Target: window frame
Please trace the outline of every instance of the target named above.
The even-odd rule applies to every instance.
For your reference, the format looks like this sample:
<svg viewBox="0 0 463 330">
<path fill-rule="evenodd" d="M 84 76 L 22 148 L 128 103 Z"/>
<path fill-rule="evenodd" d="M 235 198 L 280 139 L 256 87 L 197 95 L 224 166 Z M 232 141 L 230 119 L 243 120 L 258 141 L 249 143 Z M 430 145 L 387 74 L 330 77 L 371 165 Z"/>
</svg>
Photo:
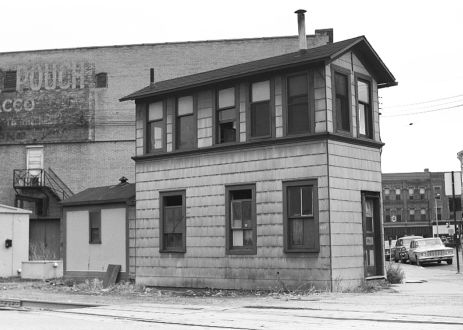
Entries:
<svg viewBox="0 0 463 330">
<path fill-rule="evenodd" d="M 213 113 L 213 143 L 216 145 L 228 145 L 240 142 L 240 113 L 239 109 L 240 105 L 240 84 L 234 84 L 232 85 L 227 85 L 219 86 L 214 89 L 213 98 L 213 106 L 214 104 Z M 235 141 L 225 142 L 220 142 L 220 120 L 219 111 L 234 109 L 236 126 Z M 219 108 L 219 90 L 229 89 L 230 88 L 234 88 L 235 105 L 232 107 Z M 231 122 L 229 121 L 224 121 L 223 123 Z"/>
<path fill-rule="evenodd" d="M 6 92 L 16 91 L 17 87 L 17 70 L 6 70 L 5 72 L 4 70 L 3 81 L 3 91 Z M 14 86 L 6 86 L 7 78 L 7 74 L 14 74 Z"/>
<path fill-rule="evenodd" d="M 90 210 L 88 211 L 89 217 L 89 244 L 102 244 L 102 237 L 101 216 L 101 209 L 97 209 L 95 210 Z M 98 229 L 98 236 L 94 241 L 92 234 L 92 229 Z M 92 218 L 92 214 L 97 215 L 96 219 L 95 217 Z M 95 224 L 96 221 L 96 226 Z"/>
<path fill-rule="evenodd" d="M 250 184 L 229 185 L 225 186 L 225 216 L 226 238 L 226 255 L 253 255 L 257 254 L 257 224 L 256 201 L 256 186 L 254 182 Z M 250 247 L 233 247 L 232 243 L 233 241 L 231 225 L 231 200 L 232 202 L 231 195 L 233 191 L 237 191 L 240 190 L 251 190 L 252 197 L 252 201 L 251 206 L 253 231 L 252 235 L 254 244 Z"/>
<path fill-rule="evenodd" d="M 275 83 L 273 78 L 269 77 L 262 77 L 258 79 L 254 79 L 250 81 L 245 85 L 247 105 L 246 118 L 246 137 L 248 141 L 254 140 L 258 140 L 271 138 L 275 136 Z M 270 97 L 268 101 L 269 103 L 269 128 L 270 134 L 261 136 L 252 136 L 252 85 L 255 83 L 263 82 L 265 81 L 269 81 L 269 89 Z M 266 102 L 265 101 L 253 102 L 256 103 Z"/>
<path fill-rule="evenodd" d="M 395 188 L 395 198 L 396 202 L 398 199 L 400 202 L 401 198 L 401 195 L 402 189 L 400 188 Z M 399 194 L 397 194 L 397 190 L 399 190 Z"/>
<path fill-rule="evenodd" d="M 167 191 L 159 192 L 159 253 L 186 253 L 186 190 L 177 190 L 175 191 Z M 182 196 L 182 215 L 183 219 L 182 230 L 182 246 L 179 248 L 169 248 L 171 249 L 165 247 L 164 232 L 164 197 L 171 197 L 174 196 Z"/>
<path fill-rule="evenodd" d="M 283 231 L 284 253 L 319 253 L 320 251 L 319 205 L 318 196 L 318 180 L 314 178 L 305 179 L 290 181 L 285 181 L 282 183 L 283 201 Z M 314 244 L 314 248 L 304 247 L 305 248 L 291 247 L 290 241 L 289 230 L 288 203 L 288 188 L 295 187 L 304 187 L 306 186 L 312 186 L 312 216 L 305 216 L 307 219 L 312 217 L 314 222 L 313 226 L 316 230 L 314 237 L 315 240 Z M 304 217 L 300 216 L 301 220 Z"/>
<path fill-rule="evenodd" d="M 96 74 L 95 75 L 95 88 L 107 88 L 108 86 L 108 76 L 107 72 L 100 72 Z M 103 82 L 105 83 L 101 85 L 98 83 Z"/>
<path fill-rule="evenodd" d="M 355 72 L 354 74 L 355 88 L 355 92 L 357 125 L 357 132 L 358 136 L 363 138 L 370 139 L 375 139 L 374 119 L 373 96 L 373 82 L 372 78 L 366 75 L 359 73 Z M 359 104 L 367 104 L 369 107 L 369 121 L 365 122 L 365 126 L 366 134 L 360 133 L 360 108 Z M 368 84 L 369 90 L 369 97 L 370 103 L 368 104 L 364 102 L 359 101 L 358 86 L 359 81 L 363 82 Z M 367 118 L 364 119 L 367 120 Z"/>
<path fill-rule="evenodd" d="M 167 111 L 166 100 L 155 100 L 145 103 L 145 144 L 145 154 L 154 154 L 166 151 L 167 145 L 167 140 L 166 142 L 167 134 L 166 129 L 167 125 L 166 123 Z M 161 122 L 162 132 L 162 147 L 157 149 L 151 149 L 151 135 L 150 124 L 155 122 Z M 157 103 L 162 102 L 162 108 L 163 118 L 160 120 L 155 120 L 149 121 L 149 105 L 152 103 Z"/>
<path fill-rule="evenodd" d="M 298 136 L 302 135 L 313 134 L 315 130 L 315 115 L 314 98 L 315 100 L 314 91 L 314 70 L 304 70 L 300 71 L 292 72 L 282 76 L 282 89 L 283 121 L 283 136 Z M 289 94 L 288 82 L 289 78 L 302 75 L 306 75 L 307 79 L 308 92 L 307 95 L 307 106 L 309 125 L 308 131 L 299 133 L 290 133 L 288 125 L 289 105 Z"/>
<path fill-rule="evenodd" d="M 350 70 L 340 67 L 336 65 L 331 65 L 331 77 L 332 99 L 332 104 L 333 124 L 334 132 L 341 134 L 346 135 L 352 136 L 353 132 L 352 107 L 352 90 L 351 92 L 352 84 L 351 77 L 352 73 Z M 347 103 L 349 123 L 349 130 L 347 131 L 343 129 L 338 127 L 337 118 L 338 117 L 336 105 L 337 94 L 336 92 L 335 75 L 339 74 L 347 77 Z"/>
<path fill-rule="evenodd" d="M 176 150 L 191 150 L 196 149 L 198 145 L 197 136 L 197 99 L 198 99 L 196 94 L 184 94 L 182 95 L 177 95 L 175 98 L 175 115 L 174 120 L 175 122 L 173 136 L 175 138 L 174 145 Z M 194 142 L 192 147 L 180 147 L 179 144 L 180 136 L 181 132 L 179 128 L 179 119 L 188 116 L 192 116 L 193 126 L 193 134 L 192 138 Z M 178 103 L 179 99 L 183 97 L 192 96 L 192 114 L 183 115 L 179 116 L 178 113 L 178 108 L 179 110 Z"/>
</svg>

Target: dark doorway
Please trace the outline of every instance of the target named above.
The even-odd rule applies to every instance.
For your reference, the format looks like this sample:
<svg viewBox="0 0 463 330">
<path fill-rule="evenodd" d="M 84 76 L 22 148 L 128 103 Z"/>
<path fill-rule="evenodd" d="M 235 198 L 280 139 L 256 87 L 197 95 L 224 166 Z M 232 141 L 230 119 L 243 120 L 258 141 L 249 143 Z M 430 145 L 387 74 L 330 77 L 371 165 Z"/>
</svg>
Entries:
<svg viewBox="0 0 463 330">
<path fill-rule="evenodd" d="M 60 259 L 60 219 L 30 219 L 29 238 L 29 260 L 55 260 Z"/>
<path fill-rule="evenodd" d="M 385 275 L 383 269 L 384 265 L 382 255 L 381 225 L 380 210 L 380 197 L 379 193 L 373 192 L 362 192 L 362 207 L 363 229 L 364 256 L 365 272 L 366 277 Z"/>
</svg>

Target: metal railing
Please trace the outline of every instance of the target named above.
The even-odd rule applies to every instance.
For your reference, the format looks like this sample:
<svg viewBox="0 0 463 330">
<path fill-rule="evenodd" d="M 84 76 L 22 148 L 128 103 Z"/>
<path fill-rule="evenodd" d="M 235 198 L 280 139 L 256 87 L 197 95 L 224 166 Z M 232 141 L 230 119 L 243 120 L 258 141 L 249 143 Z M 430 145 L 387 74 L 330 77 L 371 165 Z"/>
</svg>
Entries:
<svg viewBox="0 0 463 330">
<path fill-rule="evenodd" d="M 70 197 L 74 194 L 69 187 L 61 180 L 51 168 L 47 170 L 41 169 L 15 169 L 13 176 L 13 184 L 14 188 L 48 188 L 58 199 L 63 200 Z"/>
</svg>

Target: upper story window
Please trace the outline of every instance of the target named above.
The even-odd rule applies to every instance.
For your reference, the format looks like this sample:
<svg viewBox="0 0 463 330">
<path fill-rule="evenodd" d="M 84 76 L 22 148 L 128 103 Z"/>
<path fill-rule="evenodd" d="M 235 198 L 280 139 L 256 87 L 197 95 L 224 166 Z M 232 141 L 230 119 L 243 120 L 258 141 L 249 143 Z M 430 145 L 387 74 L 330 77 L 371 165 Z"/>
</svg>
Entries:
<svg viewBox="0 0 463 330">
<path fill-rule="evenodd" d="M 309 132 L 310 130 L 309 101 L 309 93 L 308 74 L 301 74 L 299 75 L 289 76 L 287 79 L 287 134 L 296 134 Z"/>
<path fill-rule="evenodd" d="M 435 199 L 440 199 L 441 197 L 441 187 L 439 186 L 434 186 L 434 191 Z"/>
<path fill-rule="evenodd" d="M 413 189 L 412 187 L 408 189 L 409 199 L 412 200 L 414 199 L 414 187 Z"/>
<path fill-rule="evenodd" d="M 421 187 L 422 188 L 419 188 L 420 199 L 423 200 L 425 199 L 425 188 Z"/>
<path fill-rule="evenodd" d="M 385 200 L 389 200 L 390 198 L 390 190 L 389 188 L 385 188 L 384 191 Z"/>
<path fill-rule="evenodd" d="M 236 102 L 235 87 L 230 87 L 232 88 L 221 89 L 217 91 L 217 112 L 216 116 L 217 118 L 217 143 L 221 143 L 236 142 L 237 136 L 237 115 Z"/>
<path fill-rule="evenodd" d="M 104 88 L 108 87 L 107 80 L 107 73 L 103 72 L 96 74 L 96 88 Z"/>
<path fill-rule="evenodd" d="M 196 126 L 194 112 L 194 100 L 193 96 L 185 96 L 177 99 L 177 106 L 176 129 L 176 149 L 190 149 L 196 147 Z"/>
<path fill-rule="evenodd" d="M 12 91 L 16 90 L 17 78 L 17 71 L 6 71 L 4 77 L 4 84 L 3 89 L 6 91 Z"/>
<path fill-rule="evenodd" d="M 251 84 L 250 93 L 250 137 L 267 137 L 271 136 L 271 120 L 270 97 L 270 80 L 255 82 Z"/>
<path fill-rule="evenodd" d="M 373 138 L 373 118 L 371 100 L 371 93 L 370 82 L 363 80 L 358 79 L 357 82 L 357 87 L 359 126 L 359 134 L 369 138 Z"/>
<path fill-rule="evenodd" d="M 349 90 L 349 79 L 348 75 L 339 72 L 335 72 L 334 77 L 334 101 L 336 124 L 336 130 L 341 131 L 350 132 L 350 123 Z"/>
<path fill-rule="evenodd" d="M 164 129 L 165 125 L 164 114 L 164 109 L 163 102 L 156 102 L 148 104 L 147 133 L 147 153 L 151 152 L 163 150 L 164 146 Z"/>
</svg>

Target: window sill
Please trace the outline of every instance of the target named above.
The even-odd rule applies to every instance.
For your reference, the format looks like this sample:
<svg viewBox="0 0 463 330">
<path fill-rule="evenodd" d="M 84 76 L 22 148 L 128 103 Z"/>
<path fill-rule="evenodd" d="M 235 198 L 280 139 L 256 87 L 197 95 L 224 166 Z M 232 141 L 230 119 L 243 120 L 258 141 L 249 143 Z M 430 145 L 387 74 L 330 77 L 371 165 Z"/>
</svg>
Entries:
<svg viewBox="0 0 463 330">
<path fill-rule="evenodd" d="M 301 249 L 284 249 L 284 253 L 289 253 L 287 254 L 296 253 L 318 253 L 321 251 L 318 249 L 305 249 L 299 248 Z"/>
<path fill-rule="evenodd" d="M 247 250 L 241 249 L 235 249 L 227 250 L 226 253 L 228 255 L 256 255 L 257 253 L 256 247 L 252 249 Z"/>
<path fill-rule="evenodd" d="M 159 250 L 160 253 L 165 254 L 182 254 L 186 253 L 186 250 L 184 249 L 181 249 L 177 250 Z"/>
</svg>

